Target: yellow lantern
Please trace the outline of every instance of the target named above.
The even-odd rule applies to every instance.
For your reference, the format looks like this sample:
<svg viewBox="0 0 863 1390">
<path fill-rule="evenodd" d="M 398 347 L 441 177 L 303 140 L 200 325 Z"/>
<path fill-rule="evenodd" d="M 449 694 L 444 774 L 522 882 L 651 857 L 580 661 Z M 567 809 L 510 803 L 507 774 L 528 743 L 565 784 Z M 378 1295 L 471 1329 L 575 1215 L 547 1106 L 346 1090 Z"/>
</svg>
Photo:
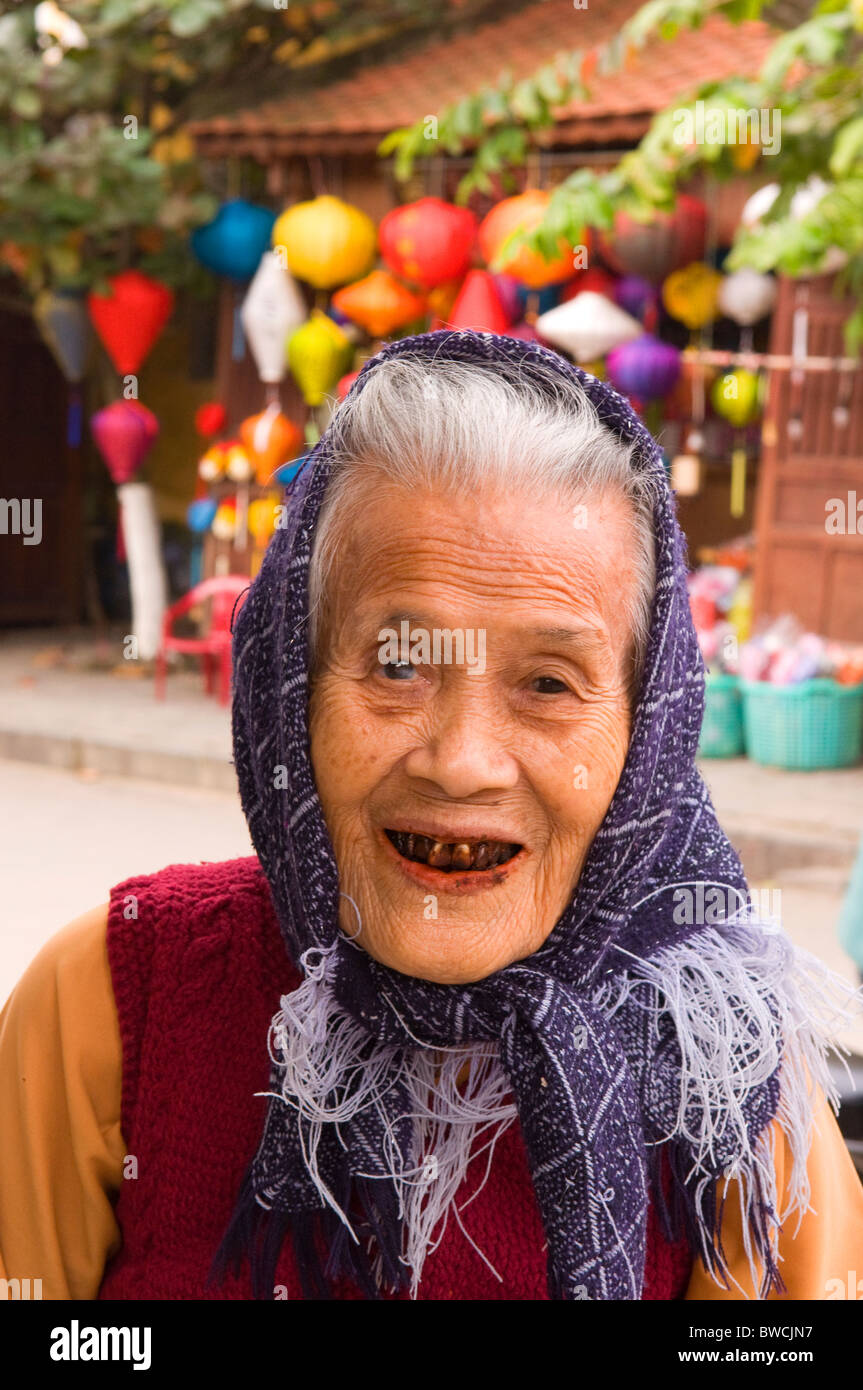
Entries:
<svg viewBox="0 0 863 1390">
<path fill-rule="evenodd" d="M 247 482 L 251 478 L 253 470 L 251 460 L 247 451 L 243 445 L 235 443 L 229 446 L 226 456 L 226 469 L 227 475 L 233 482 Z"/>
<path fill-rule="evenodd" d="M 331 195 L 323 195 L 312 200 L 294 205 L 280 216 L 273 227 L 272 244 L 277 251 L 282 248 L 291 274 L 319 289 L 329 289 L 359 278 L 371 268 L 376 253 L 377 233 L 373 221 L 361 210 Z"/>
<path fill-rule="evenodd" d="M 662 290 L 663 301 L 668 312 L 691 330 L 699 329 L 716 317 L 718 310 L 718 298 L 722 277 L 716 270 L 702 262 L 694 262 L 671 273 L 665 280 Z"/>
<path fill-rule="evenodd" d="M 261 549 L 265 548 L 276 527 L 277 508 L 280 504 L 279 494 L 273 493 L 264 497 L 256 499 L 250 503 L 248 511 L 248 527 L 256 545 Z"/>
<path fill-rule="evenodd" d="M 340 377 L 349 369 L 354 347 L 338 325 L 320 310 L 314 310 L 309 320 L 288 337 L 288 364 L 307 404 L 314 406 L 320 405 L 330 390 L 334 389 Z"/>
</svg>

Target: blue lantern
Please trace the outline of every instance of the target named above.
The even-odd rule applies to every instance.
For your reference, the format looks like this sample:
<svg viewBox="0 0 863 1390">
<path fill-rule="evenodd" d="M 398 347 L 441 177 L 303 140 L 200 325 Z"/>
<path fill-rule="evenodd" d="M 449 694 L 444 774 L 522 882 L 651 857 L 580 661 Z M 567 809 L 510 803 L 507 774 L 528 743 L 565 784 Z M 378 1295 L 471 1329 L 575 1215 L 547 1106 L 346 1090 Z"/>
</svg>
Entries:
<svg viewBox="0 0 863 1390">
<path fill-rule="evenodd" d="M 250 279 L 257 269 L 263 254 L 269 247 L 276 214 L 263 206 L 253 204 L 241 199 L 234 199 L 222 205 L 213 221 L 194 230 L 191 237 L 192 250 L 200 262 L 214 273 L 226 276 L 238 282 Z"/>
<path fill-rule="evenodd" d="M 200 498 L 192 501 L 187 508 L 187 523 L 190 529 L 196 534 L 203 534 L 209 530 L 217 510 L 217 502 L 210 498 Z"/>
</svg>

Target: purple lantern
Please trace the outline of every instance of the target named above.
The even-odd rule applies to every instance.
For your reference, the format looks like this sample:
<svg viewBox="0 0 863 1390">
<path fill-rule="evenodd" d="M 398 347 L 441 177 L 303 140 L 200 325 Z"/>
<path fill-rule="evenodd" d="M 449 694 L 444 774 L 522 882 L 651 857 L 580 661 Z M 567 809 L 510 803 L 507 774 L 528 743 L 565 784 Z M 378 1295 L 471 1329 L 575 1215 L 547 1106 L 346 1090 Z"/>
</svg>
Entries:
<svg viewBox="0 0 863 1390">
<path fill-rule="evenodd" d="M 627 396 L 647 400 L 653 400 L 667 395 L 677 382 L 681 367 L 681 356 L 678 349 L 647 333 L 638 338 L 625 343 L 609 352 L 606 361 L 608 375 L 615 389 Z"/>
<path fill-rule="evenodd" d="M 614 289 L 614 299 L 618 306 L 635 318 L 645 323 L 649 314 L 655 323 L 658 300 L 657 290 L 645 278 L 635 275 L 627 275 L 618 280 Z"/>
<path fill-rule="evenodd" d="M 152 430 L 141 411 L 130 409 L 131 402 L 121 399 L 96 412 L 90 419 L 92 434 L 114 483 L 118 486 L 131 481 L 137 474 L 153 442 Z"/>
</svg>

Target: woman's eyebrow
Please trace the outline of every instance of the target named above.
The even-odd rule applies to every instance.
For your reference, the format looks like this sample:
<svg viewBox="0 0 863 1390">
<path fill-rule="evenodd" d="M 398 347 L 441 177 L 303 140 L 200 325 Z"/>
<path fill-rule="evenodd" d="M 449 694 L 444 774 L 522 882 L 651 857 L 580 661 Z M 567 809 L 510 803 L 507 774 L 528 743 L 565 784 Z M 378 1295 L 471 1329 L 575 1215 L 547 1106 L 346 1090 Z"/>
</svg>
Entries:
<svg viewBox="0 0 863 1390">
<path fill-rule="evenodd" d="M 597 648 L 606 646 L 608 642 L 608 636 L 601 628 L 586 626 L 571 628 L 563 626 L 553 626 L 532 629 L 530 635 L 535 638 L 550 641 L 558 644 Z"/>
</svg>

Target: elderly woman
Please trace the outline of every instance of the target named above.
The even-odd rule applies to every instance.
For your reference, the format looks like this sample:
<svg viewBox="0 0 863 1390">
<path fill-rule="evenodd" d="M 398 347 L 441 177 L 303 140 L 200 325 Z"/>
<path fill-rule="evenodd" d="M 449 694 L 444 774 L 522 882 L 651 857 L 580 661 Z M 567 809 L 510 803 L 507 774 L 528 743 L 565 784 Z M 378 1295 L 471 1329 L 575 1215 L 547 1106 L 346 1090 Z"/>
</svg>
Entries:
<svg viewBox="0 0 863 1390">
<path fill-rule="evenodd" d="M 490 334 L 440 331 L 391 343 L 366 364 L 300 477 L 235 628 L 234 748 L 240 791 L 257 856 L 228 863 L 173 867 L 116 886 L 106 907 L 67 927 L 33 964 L 6 1009 L 2 1041 L 0 1248 L 8 1277 L 42 1273 L 50 1297 L 543 1299 L 822 1298 L 863 1259 L 863 1194 L 832 1114 L 826 1040 L 842 990 L 778 931 L 750 918 L 745 879 L 694 765 L 705 682 L 687 599 L 683 546 L 658 447 L 622 398 L 544 347 Z"/>
</svg>

